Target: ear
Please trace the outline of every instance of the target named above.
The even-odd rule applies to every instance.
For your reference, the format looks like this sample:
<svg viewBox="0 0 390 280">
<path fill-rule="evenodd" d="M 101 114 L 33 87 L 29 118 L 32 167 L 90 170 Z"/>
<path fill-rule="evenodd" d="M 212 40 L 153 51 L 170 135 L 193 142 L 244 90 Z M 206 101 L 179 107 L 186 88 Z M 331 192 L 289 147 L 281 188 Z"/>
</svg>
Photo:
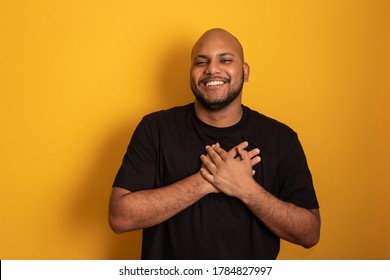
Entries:
<svg viewBox="0 0 390 280">
<path fill-rule="evenodd" d="M 250 69 L 249 65 L 245 62 L 243 64 L 244 78 L 244 82 L 248 82 L 249 81 Z"/>
</svg>

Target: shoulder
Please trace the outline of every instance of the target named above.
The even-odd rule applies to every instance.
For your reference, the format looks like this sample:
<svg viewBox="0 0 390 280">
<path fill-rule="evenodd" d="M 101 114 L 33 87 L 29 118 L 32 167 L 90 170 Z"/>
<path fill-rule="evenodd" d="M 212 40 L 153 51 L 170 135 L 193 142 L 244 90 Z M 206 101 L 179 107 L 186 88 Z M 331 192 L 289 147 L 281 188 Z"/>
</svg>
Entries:
<svg viewBox="0 0 390 280">
<path fill-rule="evenodd" d="M 163 122 L 167 120 L 175 119 L 183 117 L 190 113 L 192 109 L 192 103 L 186 105 L 173 107 L 171 108 L 153 112 L 148 114 L 143 117 L 143 120 L 145 120 L 148 122 Z"/>
<path fill-rule="evenodd" d="M 138 143 L 147 142 L 153 143 L 157 146 L 162 137 L 166 139 L 171 139 L 172 135 L 180 132 L 185 124 L 183 121 L 186 117 L 191 111 L 191 104 L 182 106 L 174 107 L 168 109 L 157 111 L 144 115 L 141 120 L 138 124 L 132 136 L 133 141 L 138 141 Z"/>
<path fill-rule="evenodd" d="M 139 125 L 139 126 L 143 127 L 152 133 L 160 133 L 164 132 L 171 133 L 174 131 L 181 129 L 187 125 L 187 120 L 191 118 L 193 108 L 192 104 L 189 104 L 181 106 L 173 107 L 171 108 L 153 112 L 148 114 L 143 117 Z"/>
<path fill-rule="evenodd" d="M 246 106 L 243 106 L 244 109 L 248 117 L 248 122 L 250 123 L 252 127 L 256 127 L 257 129 L 267 131 L 267 134 L 281 134 L 286 136 L 288 135 L 294 136 L 297 133 L 290 127 L 288 125 L 268 116 L 265 115 L 257 111 L 253 110 Z"/>
</svg>

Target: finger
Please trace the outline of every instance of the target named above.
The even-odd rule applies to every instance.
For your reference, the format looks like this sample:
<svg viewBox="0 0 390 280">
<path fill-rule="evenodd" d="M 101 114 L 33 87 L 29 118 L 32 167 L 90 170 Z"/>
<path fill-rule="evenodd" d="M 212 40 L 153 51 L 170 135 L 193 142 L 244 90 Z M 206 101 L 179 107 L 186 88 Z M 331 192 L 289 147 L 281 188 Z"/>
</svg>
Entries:
<svg viewBox="0 0 390 280">
<path fill-rule="evenodd" d="M 203 168 L 201 168 L 200 171 L 201 176 L 207 181 L 212 184 L 214 185 L 214 177 L 207 169 Z"/>
<path fill-rule="evenodd" d="M 235 147 L 238 149 L 242 149 L 243 150 L 247 148 L 249 144 L 247 141 L 244 141 L 240 143 Z"/>
<path fill-rule="evenodd" d="M 251 162 L 251 160 L 249 156 L 248 152 L 242 149 L 237 149 L 239 155 L 242 161 L 249 162 Z"/>
<path fill-rule="evenodd" d="M 223 161 L 224 160 L 225 160 L 229 158 L 230 157 L 231 157 L 227 151 L 220 147 L 222 146 L 218 145 L 220 144 L 218 143 L 212 146 L 212 147 L 217 153 Z"/>
<path fill-rule="evenodd" d="M 216 170 L 216 166 L 210 157 L 205 155 L 201 155 L 201 160 L 203 164 L 204 167 L 213 175 Z M 215 150 L 214 153 L 216 154 Z"/>
<path fill-rule="evenodd" d="M 229 151 L 228 153 L 231 157 L 235 158 L 238 154 L 237 149 L 239 148 L 244 149 L 248 147 L 249 143 L 247 141 L 243 141 L 245 142 L 242 142 L 234 147 L 230 150 Z"/>
<path fill-rule="evenodd" d="M 249 158 L 251 158 L 251 161 L 252 167 L 257 164 L 261 161 L 261 157 L 259 156 L 260 152 L 261 151 L 257 148 L 255 148 L 248 152 Z"/>
<path fill-rule="evenodd" d="M 252 150 L 248 152 L 250 158 L 252 158 L 259 155 L 260 154 L 260 150 L 257 148 L 256 148 L 252 149 Z"/>
<path fill-rule="evenodd" d="M 261 157 L 259 156 L 255 156 L 257 157 L 253 157 L 251 160 L 251 163 L 252 167 L 259 163 L 260 163 L 261 159 Z"/>
<path fill-rule="evenodd" d="M 207 154 L 213 163 L 214 164 L 217 166 L 219 163 L 223 161 L 221 157 L 217 152 L 215 149 L 220 145 L 215 144 L 213 147 L 209 146 L 206 146 L 206 148 Z M 216 148 L 213 148 L 214 147 Z"/>
</svg>

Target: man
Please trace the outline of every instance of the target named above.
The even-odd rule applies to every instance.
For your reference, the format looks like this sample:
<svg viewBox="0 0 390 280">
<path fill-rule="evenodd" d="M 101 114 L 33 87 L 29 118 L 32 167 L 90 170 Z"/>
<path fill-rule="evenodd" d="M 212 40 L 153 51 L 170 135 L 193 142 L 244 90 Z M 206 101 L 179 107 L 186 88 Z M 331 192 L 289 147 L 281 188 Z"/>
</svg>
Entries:
<svg viewBox="0 0 390 280">
<path fill-rule="evenodd" d="M 203 34 L 192 49 L 190 74 L 191 88 L 196 98 L 194 103 L 151 114 L 143 118 L 134 133 L 112 189 L 109 218 L 111 228 L 117 233 L 143 229 L 142 259 L 275 259 L 279 252 L 281 238 L 307 248 L 314 246 L 319 241 L 320 225 L 319 208 L 307 163 L 296 133 L 287 126 L 256 112 L 241 104 L 243 83 L 249 80 L 250 69 L 244 58 L 242 46 L 234 36 L 222 29 L 212 29 Z"/>
</svg>

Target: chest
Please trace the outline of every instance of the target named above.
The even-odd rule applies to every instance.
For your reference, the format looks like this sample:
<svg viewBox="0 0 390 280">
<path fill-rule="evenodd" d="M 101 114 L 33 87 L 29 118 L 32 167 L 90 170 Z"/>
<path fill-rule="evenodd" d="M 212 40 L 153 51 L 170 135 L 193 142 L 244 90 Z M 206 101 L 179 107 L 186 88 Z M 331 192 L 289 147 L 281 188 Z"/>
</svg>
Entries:
<svg viewBox="0 0 390 280">
<path fill-rule="evenodd" d="M 183 133 L 172 132 L 161 137 L 158 147 L 158 153 L 157 157 L 158 163 L 157 177 L 162 185 L 167 185 L 178 181 L 196 173 L 200 170 L 201 164 L 200 156 L 205 153 L 205 146 L 219 142 L 222 148 L 228 151 L 243 141 L 249 141 L 248 151 L 258 147 L 261 151 L 261 162 L 252 168 L 256 171 L 254 177 L 258 183 L 270 191 L 272 190 L 277 172 L 277 153 L 271 143 L 268 143 L 258 135 L 255 134 L 249 135 L 242 131 L 234 133 L 218 134 L 213 135 L 198 129 L 189 129 Z"/>
</svg>

